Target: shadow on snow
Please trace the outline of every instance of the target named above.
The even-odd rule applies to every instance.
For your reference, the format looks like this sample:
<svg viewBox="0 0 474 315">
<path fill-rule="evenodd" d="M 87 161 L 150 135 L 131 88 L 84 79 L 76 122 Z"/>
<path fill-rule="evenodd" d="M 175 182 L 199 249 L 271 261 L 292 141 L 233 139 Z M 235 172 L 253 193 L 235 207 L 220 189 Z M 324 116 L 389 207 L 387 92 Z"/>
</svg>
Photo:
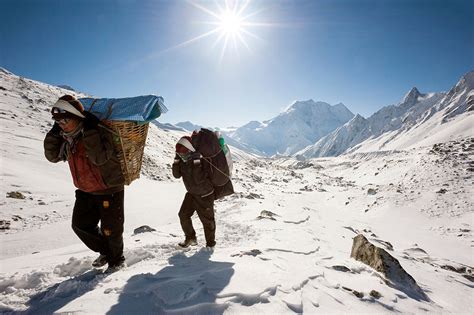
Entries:
<svg viewBox="0 0 474 315">
<path fill-rule="evenodd" d="M 217 296 L 229 283 L 234 273 L 233 263 L 212 261 L 210 258 L 213 252 L 203 249 L 192 256 L 188 257 L 182 253 L 175 254 L 169 258 L 169 266 L 162 269 L 156 274 L 142 274 L 131 277 L 121 292 L 118 303 L 111 308 L 108 314 L 132 314 L 153 313 L 157 314 L 170 313 L 174 314 L 189 313 L 222 314 L 229 305 L 216 303 Z"/>
</svg>

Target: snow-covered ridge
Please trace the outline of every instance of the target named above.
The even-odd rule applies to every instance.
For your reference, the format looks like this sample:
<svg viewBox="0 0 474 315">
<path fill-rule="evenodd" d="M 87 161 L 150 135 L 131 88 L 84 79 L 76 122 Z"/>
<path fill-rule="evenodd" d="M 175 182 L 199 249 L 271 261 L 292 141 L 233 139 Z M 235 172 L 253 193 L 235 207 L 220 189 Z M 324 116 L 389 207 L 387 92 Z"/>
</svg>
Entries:
<svg viewBox="0 0 474 315">
<path fill-rule="evenodd" d="M 348 121 L 353 117 L 353 114 L 341 103 L 332 106 L 324 102 L 316 102 L 312 100 L 305 101 L 297 101 L 288 107 L 285 111 L 274 118 L 263 122 L 256 121 L 252 121 L 232 132 L 228 133 L 229 136 L 238 142 L 245 145 L 266 156 L 279 155 L 290 155 L 313 143 L 322 137 Z"/>
<path fill-rule="evenodd" d="M 300 156 L 309 157 L 337 156 L 346 152 L 358 152 L 409 148 L 415 146 L 428 145 L 453 139 L 473 135 L 472 128 L 469 132 L 468 125 L 473 122 L 472 112 L 468 110 L 469 98 L 474 92 L 474 72 L 472 71 L 462 77 L 458 83 L 447 93 L 429 93 L 423 94 L 415 87 L 410 90 L 397 105 L 392 105 L 384 107 L 366 119 L 359 115 L 336 130 L 296 154 Z"/>
</svg>

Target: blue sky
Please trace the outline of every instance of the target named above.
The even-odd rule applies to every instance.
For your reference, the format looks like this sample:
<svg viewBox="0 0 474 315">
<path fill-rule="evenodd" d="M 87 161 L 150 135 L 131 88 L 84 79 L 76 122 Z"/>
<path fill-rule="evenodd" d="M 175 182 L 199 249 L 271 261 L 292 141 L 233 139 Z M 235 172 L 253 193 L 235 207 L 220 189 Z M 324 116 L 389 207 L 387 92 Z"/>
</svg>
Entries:
<svg viewBox="0 0 474 315">
<path fill-rule="evenodd" d="M 245 43 L 237 40 L 235 45 L 229 44 L 224 51 L 224 40 L 216 41 L 223 32 L 217 32 L 187 44 L 183 43 L 215 29 L 217 18 L 201 8 L 219 12 L 215 1 L 75 0 L 0 0 L 0 65 L 19 75 L 52 84 L 67 84 L 78 90 L 100 97 L 121 97 L 148 94 L 158 94 L 164 97 L 170 111 L 159 120 L 173 123 L 187 120 L 207 126 L 239 126 L 251 120 L 265 120 L 275 116 L 295 100 L 315 99 L 333 104 L 343 102 L 353 112 L 368 116 L 383 106 L 398 102 L 411 87 L 416 86 L 422 92 L 449 90 L 463 74 L 474 68 L 474 2 L 470 0 L 431 1 L 409 0 L 398 1 L 380 0 L 318 1 L 251 1 L 240 16 L 252 15 L 244 21 L 252 25 L 241 26 L 247 32 L 239 31 Z M 247 1 L 237 1 L 237 8 L 241 8 Z M 226 1 L 216 1 L 222 8 Z M 236 2 L 227 1 L 231 8 Z"/>
</svg>

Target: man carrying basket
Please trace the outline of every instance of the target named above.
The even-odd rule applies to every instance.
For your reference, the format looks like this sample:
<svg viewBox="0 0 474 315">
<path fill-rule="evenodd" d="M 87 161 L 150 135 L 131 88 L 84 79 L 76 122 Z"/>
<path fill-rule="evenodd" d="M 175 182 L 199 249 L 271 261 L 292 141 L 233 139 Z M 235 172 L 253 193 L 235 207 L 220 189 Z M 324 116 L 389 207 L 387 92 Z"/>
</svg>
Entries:
<svg viewBox="0 0 474 315">
<path fill-rule="evenodd" d="M 72 219 L 72 229 L 86 246 L 101 255 L 91 264 L 95 267 L 101 267 L 108 263 L 107 272 L 113 272 L 125 266 L 125 259 L 123 255 L 124 197 L 124 187 L 125 181 L 114 145 L 114 134 L 100 126 L 101 122 L 97 117 L 85 110 L 80 101 L 70 95 L 63 95 L 53 106 L 51 112 L 55 122 L 52 128 L 47 134 L 44 141 L 45 156 L 51 162 L 67 161 L 70 169 L 74 184 L 77 189 L 75 194 L 76 198 Z M 98 225 L 100 221 L 100 229 Z"/>
</svg>

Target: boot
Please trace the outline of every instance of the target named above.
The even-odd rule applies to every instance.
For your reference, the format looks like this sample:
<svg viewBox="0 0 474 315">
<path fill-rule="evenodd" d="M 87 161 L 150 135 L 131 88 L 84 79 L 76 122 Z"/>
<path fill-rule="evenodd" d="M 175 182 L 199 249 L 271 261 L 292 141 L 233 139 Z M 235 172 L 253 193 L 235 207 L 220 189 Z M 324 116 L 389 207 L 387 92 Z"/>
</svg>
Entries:
<svg viewBox="0 0 474 315">
<path fill-rule="evenodd" d="M 187 238 L 182 242 L 178 243 L 179 246 L 185 248 L 186 248 L 192 245 L 197 245 L 197 240 L 194 238 Z"/>
<path fill-rule="evenodd" d="M 105 272 L 106 273 L 112 273 L 117 271 L 125 267 L 126 267 L 125 260 L 124 256 L 121 256 L 117 261 L 111 262 L 108 263 L 108 267 Z"/>
<path fill-rule="evenodd" d="M 98 258 L 97 258 L 92 262 L 92 266 L 95 268 L 99 268 L 107 264 L 107 259 L 106 255 L 104 255 L 100 254 Z"/>
</svg>

